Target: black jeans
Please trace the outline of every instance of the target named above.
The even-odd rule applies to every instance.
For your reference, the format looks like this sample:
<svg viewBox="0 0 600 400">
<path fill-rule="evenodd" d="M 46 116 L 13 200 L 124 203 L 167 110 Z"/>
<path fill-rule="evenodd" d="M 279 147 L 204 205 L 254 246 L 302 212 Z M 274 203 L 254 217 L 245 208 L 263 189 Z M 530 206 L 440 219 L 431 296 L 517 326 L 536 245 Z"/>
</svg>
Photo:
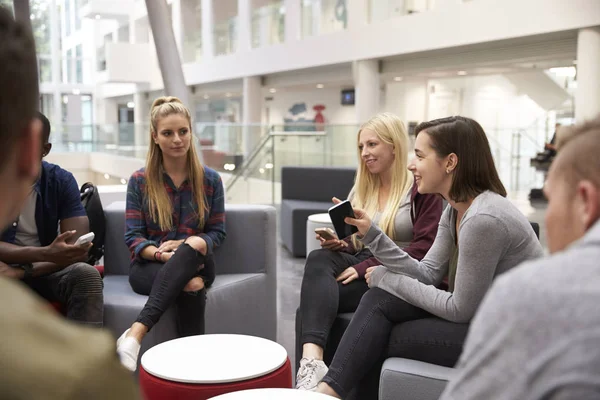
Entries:
<svg viewBox="0 0 600 400">
<path fill-rule="evenodd" d="M 177 307 L 177 318 L 178 332 L 180 336 L 188 336 L 204 334 L 205 330 L 205 323 L 204 318 L 206 303 L 206 289 L 214 279 L 214 264 L 212 256 L 206 257 L 184 242 L 167 263 L 135 263 L 130 267 L 129 281 L 132 288 L 136 293 L 149 296 L 145 306 L 139 315 L 136 321 L 145 325 L 149 330 L 155 325 L 166 310 L 175 303 Z M 205 288 L 196 292 L 184 292 L 183 288 L 194 276 L 201 276 L 205 281 Z"/>
<path fill-rule="evenodd" d="M 28 279 L 24 282 L 40 295 L 50 301 L 57 301 L 66 305 L 66 315 L 69 320 L 95 327 L 103 327 L 103 281 L 98 271 L 91 265 L 84 263 L 75 263 L 61 270 L 45 276 Z"/>
<path fill-rule="evenodd" d="M 430 317 L 429 313 L 379 288 L 374 288 L 367 291 L 363 297 L 348 327 L 343 336 L 327 374 L 322 380 L 329 385 L 344 399 L 352 388 L 366 376 L 384 355 L 388 346 L 390 334 L 395 324 Z M 434 346 L 432 351 L 436 351 Z"/>
<path fill-rule="evenodd" d="M 300 344 L 313 343 L 325 349 L 328 335 L 338 313 L 351 312 L 355 311 L 368 287 L 364 278 L 359 278 L 345 285 L 336 281 L 336 277 L 345 269 L 373 256 L 367 248 L 354 255 L 342 252 L 336 252 L 324 249 L 319 249 L 311 252 L 307 259 L 302 283 L 300 304 L 302 332 L 300 338 Z"/>
</svg>

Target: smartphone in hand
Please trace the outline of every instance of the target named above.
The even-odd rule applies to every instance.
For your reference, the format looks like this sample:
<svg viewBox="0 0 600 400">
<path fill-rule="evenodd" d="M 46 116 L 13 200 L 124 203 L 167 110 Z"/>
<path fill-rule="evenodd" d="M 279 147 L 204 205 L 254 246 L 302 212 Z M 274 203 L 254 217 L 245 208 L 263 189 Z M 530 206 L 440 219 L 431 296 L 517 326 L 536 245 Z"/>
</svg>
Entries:
<svg viewBox="0 0 600 400">
<path fill-rule="evenodd" d="M 84 245 L 85 244 L 92 242 L 95 236 L 96 235 L 92 232 L 87 233 L 87 234 L 80 236 L 74 244 L 76 246 Z"/>
<path fill-rule="evenodd" d="M 327 227 L 322 227 L 324 228 L 317 228 L 315 229 L 315 233 L 322 237 L 323 239 L 328 240 L 336 240 L 337 238 L 335 232 L 331 229 Z"/>
<path fill-rule="evenodd" d="M 352 225 L 345 223 L 344 219 L 347 217 L 355 218 L 355 216 L 351 204 L 349 200 L 345 200 L 338 204 L 331 207 L 328 211 L 336 232 L 339 239 L 344 239 L 348 237 L 357 232 L 358 232 L 358 228 Z"/>
</svg>

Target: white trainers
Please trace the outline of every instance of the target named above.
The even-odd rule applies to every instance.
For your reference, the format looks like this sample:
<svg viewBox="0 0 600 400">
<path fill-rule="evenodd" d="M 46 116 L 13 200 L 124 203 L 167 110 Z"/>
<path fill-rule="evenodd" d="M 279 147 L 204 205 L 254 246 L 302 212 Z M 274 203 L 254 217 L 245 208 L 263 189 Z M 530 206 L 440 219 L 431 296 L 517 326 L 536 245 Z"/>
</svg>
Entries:
<svg viewBox="0 0 600 400">
<path fill-rule="evenodd" d="M 119 356 L 121 364 L 127 369 L 133 372 L 137 369 L 137 361 L 141 345 L 135 338 L 126 336 L 131 329 L 127 329 L 119 338 L 117 341 L 117 353 Z"/>
<path fill-rule="evenodd" d="M 296 381 L 296 389 L 310 391 L 315 391 L 319 382 L 321 381 L 328 371 L 328 368 L 324 362 L 320 360 L 306 358 L 302 358 L 300 362 L 300 367 L 297 374 Z"/>
</svg>

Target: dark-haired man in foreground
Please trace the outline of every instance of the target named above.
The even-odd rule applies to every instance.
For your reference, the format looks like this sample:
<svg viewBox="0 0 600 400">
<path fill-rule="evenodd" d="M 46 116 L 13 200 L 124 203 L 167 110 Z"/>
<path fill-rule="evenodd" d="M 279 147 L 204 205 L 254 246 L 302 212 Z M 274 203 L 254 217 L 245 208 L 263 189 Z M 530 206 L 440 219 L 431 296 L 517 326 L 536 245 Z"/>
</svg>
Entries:
<svg viewBox="0 0 600 400">
<path fill-rule="evenodd" d="M 16 280 L 4 277 L 0 277 L 0 381 L 0 397 L 4 399 L 87 399 L 136 399 L 138 395 L 132 378 L 121 366 L 116 355 L 114 340 L 109 333 L 90 328 L 78 326 L 63 319 L 52 311 L 46 302 L 38 297 L 29 289 Z M 3 229 L 20 214 L 20 210 L 39 172 L 41 122 L 36 117 L 38 94 L 37 60 L 32 32 L 25 24 L 15 21 L 8 9 L 0 6 L 0 105 L 0 197 L 0 225 Z"/>
</svg>

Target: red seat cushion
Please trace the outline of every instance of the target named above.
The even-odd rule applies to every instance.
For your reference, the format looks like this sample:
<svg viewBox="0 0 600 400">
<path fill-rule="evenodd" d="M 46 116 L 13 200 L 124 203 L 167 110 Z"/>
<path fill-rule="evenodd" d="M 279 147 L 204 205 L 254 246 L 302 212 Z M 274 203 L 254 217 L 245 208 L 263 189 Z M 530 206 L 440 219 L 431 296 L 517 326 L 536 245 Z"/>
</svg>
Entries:
<svg viewBox="0 0 600 400">
<path fill-rule="evenodd" d="M 175 382 L 162 379 L 150 374 L 140 367 L 139 379 L 141 388 L 146 400 L 159 400 L 166 399 L 189 400 L 203 400 L 223 394 L 243 390 L 259 388 L 292 388 L 292 376 L 291 365 L 289 357 L 283 366 L 276 370 L 264 376 L 243 381 L 217 384 L 195 384 Z"/>
</svg>

